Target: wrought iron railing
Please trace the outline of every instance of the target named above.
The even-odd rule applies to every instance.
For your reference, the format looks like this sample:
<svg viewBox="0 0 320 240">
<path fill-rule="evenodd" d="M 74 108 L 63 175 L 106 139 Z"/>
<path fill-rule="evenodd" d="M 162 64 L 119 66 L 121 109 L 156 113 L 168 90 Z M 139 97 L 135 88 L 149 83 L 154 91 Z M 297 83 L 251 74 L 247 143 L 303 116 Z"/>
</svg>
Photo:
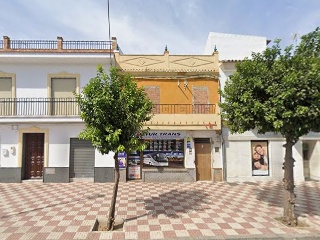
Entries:
<svg viewBox="0 0 320 240">
<path fill-rule="evenodd" d="M 0 116 L 47 116 L 51 115 L 56 116 L 79 116 L 79 109 L 74 98 L 0 98 Z"/>
<path fill-rule="evenodd" d="M 112 49 L 112 41 L 61 41 L 61 45 L 58 44 L 58 41 L 54 40 L 10 40 L 10 45 L 9 49 L 16 50 L 57 50 L 60 45 L 61 50 L 108 50 Z M 5 44 L 3 40 L 0 40 L 0 49 L 3 49 Z"/>
<path fill-rule="evenodd" d="M 155 104 L 153 107 L 152 112 L 155 114 L 215 114 L 216 106 L 215 104 Z"/>
<path fill-rule="evenodd" d="M 34 116 L 32 117 L 41 116 L 78 116 L 80 112 L 79 107 L 76 102 L 75 98 L 0 98 L 0 117 L 9 116 Z M 216 108 L 216 104 L 155 104 L 152 111 L 155 114 L 215 114 Z"/>
<path fill-rule="evenodd" d="M 102 50 L 111 49 L 112 47 L 112 42 L 110 41 L 65 41 L 64 40 L 62 49 L 75 50 L 84 50 L 82 49 L 89 50 Z"/>
<path fill-rule="evenodd" d="M 10 44 L 11 49 L 33 49 L 31 50 L 38 49 L 46 49 L 53 50 L 57 49 L 57 41 L 51 40 L 12 40 L 11 39 Z"/>
</svg>

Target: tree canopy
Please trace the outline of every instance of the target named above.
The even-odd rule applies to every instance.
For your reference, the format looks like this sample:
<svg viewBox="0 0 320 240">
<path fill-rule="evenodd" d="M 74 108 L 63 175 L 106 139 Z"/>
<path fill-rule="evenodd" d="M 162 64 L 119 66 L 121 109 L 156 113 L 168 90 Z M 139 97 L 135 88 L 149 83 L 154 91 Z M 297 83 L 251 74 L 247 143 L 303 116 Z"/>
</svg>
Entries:
<svg viewBox="0 0 320 240">
<path fill-rule="evenodd" d="M 145 122 L 151 119 L 151 115 L 152 103 L 147 96 L 143 88 L 137 87 L 137 84 L 129 74 L 125 74 L 115 67 L 110 67 L 110 75 L 106 74 L 102 67 L 98 66 L 97 76 L 93 78 L 89 82 L 76 97 L 81 113 L 81 117 L 85 123 L 85 129 L 80 133 L 80 138 L 90 140 L 95 148 L 102 154 L 106 154 L 110 151 L 116 152 L 121 151 L 126 151 L 130 153 L 133 150 L 139 150 L 144 147 L 144 143 L 138 140 L 148 129 L 143 129 Z"/>
<path fill-rule="evenodd" d="M 310 47 L 311 42 L 310 37 L 314 40 L 314 33 L 308 37 L 303 37 L 299 46 L 295 49 L 290 45 L 282 51 L 278 41 L 270 48 L 261 53 L 253 53 L 251 58 L 236 64 L 236 71 L 226 83 L 224 90 L 220 92 L 225 101 L 219 105 L 222 107 L 222 115 L 228 121 L 228 126 L 232 132 L 237 132 L 242 133 L 248 130 L 257 129 L 259 133 L 272 132 L 278 132 L 295 143 L 301 136 L 313 131 L 320 131 L 320 64 L 319 60 Z M 319 50 L 319 43 L 314 49 Z M 318 43 L 320 38 L 318 33 L 317 37 Z"/>
</svg>

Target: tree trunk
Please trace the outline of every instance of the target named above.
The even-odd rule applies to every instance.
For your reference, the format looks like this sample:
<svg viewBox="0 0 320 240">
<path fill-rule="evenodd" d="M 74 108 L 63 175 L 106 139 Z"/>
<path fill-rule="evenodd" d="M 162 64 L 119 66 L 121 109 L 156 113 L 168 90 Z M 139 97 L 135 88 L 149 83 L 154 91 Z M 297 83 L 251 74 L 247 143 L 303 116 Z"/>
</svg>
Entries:
<svg viewBox="0 0 320 240">
<path fill-rule="evenodd" d="M 292 156 L 292 148 L 294 144 L 294 142 L 288 138 L 286 138 L 286 144 L 282 145 L 285 147 L 285 152 L 284 173 L 283 183 L 284 189 L 284 207 L 283 222 L 288 225 L 295 226 L 297 225 L 297 218 L 295 214 L 295 199 L 296 197 L 294 193 L 294 176 L 293 174 L 294 160 Z"/>
<path fill-rule="evenodd" d="M 107 224 L 107 231 L 112 231 L 114 227 L 115 221 L 115 211 L 116 201 L 118 189 L 119 182 L 120 176 L 118 158 L 118 152 L 116 152 L 114 156 L 115 168 L 115 181 L 114 185 L 112 198 L 109 210 L 109 212 Z"/>
</svg>

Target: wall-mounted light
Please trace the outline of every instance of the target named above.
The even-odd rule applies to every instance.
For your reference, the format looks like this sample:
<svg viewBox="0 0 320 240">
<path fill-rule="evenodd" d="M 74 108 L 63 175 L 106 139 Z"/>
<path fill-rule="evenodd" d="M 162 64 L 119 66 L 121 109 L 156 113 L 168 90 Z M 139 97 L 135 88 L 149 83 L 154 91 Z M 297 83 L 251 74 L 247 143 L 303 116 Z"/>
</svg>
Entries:
<svg viewBox="0 0 320 240">
<path fill-rule="evenodd" d="M 186 79 L 184 82 L 184 90 L 186 90 L 188 83 L 188 81 Z"/>
</svg>

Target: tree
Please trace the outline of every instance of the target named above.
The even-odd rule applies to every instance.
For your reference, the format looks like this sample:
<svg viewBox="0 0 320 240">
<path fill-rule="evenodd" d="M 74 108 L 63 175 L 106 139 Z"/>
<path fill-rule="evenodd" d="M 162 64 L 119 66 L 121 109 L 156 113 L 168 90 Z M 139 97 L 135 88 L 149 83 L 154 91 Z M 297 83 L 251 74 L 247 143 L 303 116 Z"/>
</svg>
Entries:
<svg viewBox="0 0 320 240">
<path fill-rule="evenodd" d="M 236 71 L 226 83 L 225 88 L 220 93 L 224 99 L 224 102 L 219 104 L 222 110 L 222 116 L 227 122 L 228 127 L 232 133 L 242 133 L 253 129 L 257 129 L 259 133 L 273 132 L 280 133 L 287 142 L 283 145 L 285 149 L 284 174 L 283 182 L 284 190 L 284 204 L 283 221 L 289 225 L 297 225 L 297 219 L 294 209 L 295 202 L 293 169 L 294 165 L 294 160 L 292 156 L 292 148 L 302 135 L 308 134 L 311 131 L 320 132 L 320 61 L 319 63 L 320 42 L 319 27 L 313 32 L 301 37 L 301 42 L 295 48 L 291 45 L 282 50 L 279 44 L 281 40 L 276 40 L 274 45 L 261 53 L 252 53 L 252 57 L 236 64 Z"/>
<path fill-rule="evenodd" d="M 107 75 L 101 66 L 98 66 L 97 76 L 91 79 L 89 83 L 83 88 L 80 94 L 75 94 L 77 102 L 80 108 L 81 114 L 81 118 L 85 123 L 85 129 L 78 135 L 82 139 L 90 140 L 95 148 L 102 154 L 106 154 L 111 151 L 114 152 L 115 176 L 115 181 L 112 199 L 110 206 L 107 224 L 107 230 L 113 230 L 115 218 L 115 209 L 119 180 L 120 175 L 119 171 L 118 152 L 125 152 L 130 153 L 134 150 L 142 151 L 146 146 L 145 143 L 139 139 L 149 130 L 143 128 L 144 123 L 151 119 L 152 103 L 147 96 L 143 88 L 139 88 L 137 84 L 129 74 L 125 74 L 115 67 L 110 67 L 110 75 Z"/>
</svg>

